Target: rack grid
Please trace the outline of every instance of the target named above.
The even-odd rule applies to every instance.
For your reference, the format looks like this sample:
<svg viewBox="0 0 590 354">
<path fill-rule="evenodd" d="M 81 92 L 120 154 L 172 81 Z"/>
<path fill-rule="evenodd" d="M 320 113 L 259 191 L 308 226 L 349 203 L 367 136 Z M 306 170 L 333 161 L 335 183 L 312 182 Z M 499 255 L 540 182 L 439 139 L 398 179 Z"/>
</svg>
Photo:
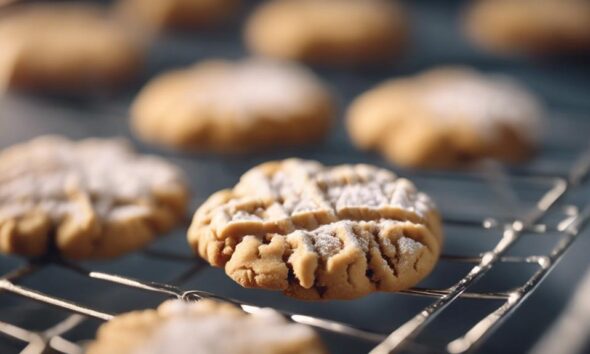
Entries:
<svg viewBox="0 0 590 354">
<path fill-rule="evenodd" d="M 525 216 L 508 221 L 490 217 L 480 221 L 457 217 L 444 218 L 445 226 L 458 225 L 463 227 L 485 229 L 496 232 L 501 236 L 499 242 L 488 251 L 473 256 L 441 255 L 441 261 L 472 265 L 471 269 L 455 284 L 447 288 L 413 288 L 402 292 L 409 295 L 433 298 L 433 302 L 388 335 L 358 328 L 352 325 L 312 316 L 278 310 L 291 321 L 312 326 L 322 330 L 374 343 L 371 354 L 382 354 L 406 351 L 415 352 L 429 352 L 435 350 L 415 339 L 422 330 L 451 304 L 460 298 L 497 301 L 501 303 L 494 310 L 483 317 L 462 335 L 447 342 L 444 350 L 450 353 L 461 353 L 473 351 L 525 301 L 560 260 L 590 219 L 590 203 L 581 208 L 560 203 L 568 193 L 586 185 L 590 168 L 590 150 L 583 153 L 566 176 L 508 175 L 502 178 L 519 179 L 527 183 L 549 182 L 551 186 L 536 202 L 534 206 Z M 53 296 L 18 284 L 24 279 L 50 265 L 55 266 L 64 271 L 71 271 L 98 282 L 104 282 L 169 297 L 192 301 L 204 298 L 211 298 L 234 303 L 249 313 L 257 312 L 261 307 L 228 298 L 221 295 L 193 289 L 184 290 L 181 285 L 204 268 L 205 264 L 192 257 L 163 251 L 147 250 L 142 252 L 144 256 L 172 262 L 184 262 L 192 266 L 189 272 L 180 275 L 174 285 L 141 280 L 113 274 L 88 270 L 76 263 L 54 257 L 32 260 L 0 277 L 0 291 L 9 293 L 68 312 L 69 317 L 44 331 L 31 331 L 6 322 L 0 322 L 0 333 L 25 343 L 26 347 L 20 353 L 50 353 L 54 352 L 71 354 L 83 352 L 83 343 L 73 342 L 63 337 L 66 333 L 77 327 L 89 317 L 108 322 L 114 314 L 66 299 Z M 525 264 L 536 266 L 536 271 L 522 284 L 508 291 L 482 292 L 468 291 L 471 286 L 498 264 L 502 263 L 514 266 Z M 557 242 L 548 254 L 533 254 L 525 256 L 511 256 L 506 253 L 526 234 L 540 234 L 549 232 L 557 234 Z M 561 210 L 563 215 L 556 224 L 543 223 L 544 216 L 556 210 Z"/>
</svg>

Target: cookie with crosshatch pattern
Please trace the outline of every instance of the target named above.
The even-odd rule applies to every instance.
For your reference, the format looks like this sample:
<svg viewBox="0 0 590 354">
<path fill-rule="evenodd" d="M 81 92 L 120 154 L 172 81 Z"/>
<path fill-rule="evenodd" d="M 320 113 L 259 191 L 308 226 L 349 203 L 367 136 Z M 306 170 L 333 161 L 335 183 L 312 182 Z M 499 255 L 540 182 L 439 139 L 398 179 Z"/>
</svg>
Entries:
<svg viewBox="0 0 590 354">
<path fill-rule="evenodd" d="M 174 166 L 157 157 L 137 155 L 124 140 L 108 139 L 89 139 L 73 141 L 57 136 L 44 136 L 0 151 L 0 252 L 30 256 L 41 256 L 54 248 L 63 256 L 77 259 L 114 257 L 143 246 L 157 235 L 169 230 L 183 218 L 188 200 L 188 190 L 183 173 Z"/>
<path fill-rule="evenodd" d="M 442 229 L 439 214 L 430 198 L 417 190 L 409 180 L 398 177 L 390 171 L 367 165 L 346 165 L 327 167 L 317 162 L 295 159 L 264 163 L 248 171 L 234 188 L 220 191 L 212 195 L 195 213 L 187 238 L 195 252 L 215 266 L 222 267 L 231 278 L 245 287 L 281 290 L 287 295 L 304 299 L 352 299 L 377 291 L 396 291 L 412 287 L 430 272 L 438 259 L 442 244 Z"/>
<path fill-rule="evenodd" d="M 268 308 L 263 308 L 248 314 L 232 305 L 211 300 L 201 300 L 197 302 L 189 303 L 178 300 L 169 300 L 154 310 L 135 311 L 118 316 L 100 327 L 97 334 L 97 339 L 88 346 L 86 354 L 106 354 L 123 353 L 146 354 L 193 353 L 216 354 L 248 354 L 252 353 L 273 354 L 324 354 L 326 351 L 317 334 L 309 327 L 299 324 L 289 323 L 280 313 Z"/>
</svg>

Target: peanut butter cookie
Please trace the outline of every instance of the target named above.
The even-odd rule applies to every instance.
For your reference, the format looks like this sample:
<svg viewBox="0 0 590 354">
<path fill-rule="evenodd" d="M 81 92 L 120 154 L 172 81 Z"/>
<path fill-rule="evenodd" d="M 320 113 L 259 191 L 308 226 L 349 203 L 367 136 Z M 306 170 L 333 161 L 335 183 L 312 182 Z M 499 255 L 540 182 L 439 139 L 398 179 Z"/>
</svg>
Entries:
<svg viewBox="0 0 590 354">
<path fill-rule="evenodd" d="M 22 90 L 45 91 L 72 94 L 91 92 L 114 88 L 133 79 L 141 65 L 143 53 L 142 46 L 134 35 L 120 25 L 109 19 L 101 8 L 86 4 L 58 3 L 56 4 L 32 4 L 6 9 L 0 17 L 0 90 L 10 88 Z"/>
<path fill-rule="evenodd" d="M 389 160 L 403 166 L 420 167 L 458 167 L 483 158 L 493 158 L 511 162 L 521 161 L 529 157 L 537 145 L 542 128 L 543 111 L 538 100 L 517 82 L 510 78 L 498 75 L 485 75 L 466 68 L 448 67 L 431 70 L 413 77 L 390 80 L 363 94 L 353 101 L 348 111 L 348 131 L 354 143 L 362 149 L 376 150 L 384 154 Z"/>
<path fill-rule="evenodd" d="M 167 30 L 187 30 L 201 28 L 207 28 L 218 24 L 227 19 L 236 12 L 240 2 L 239 0 L 119 0 L 114 10 L 124 19 L 140 26 L 158 31 Z"/>
<path fill-rule="evenodd" d="M 234 152 L 245 152 L 279 146 L 300 145 L 319 141 L 327 134 L 332 122 L 334 109 L 330 93 L 311 72 L 298 65 L 258 59 L 251 59 L 235 62 L 215 60 L 198 63 L 194 67 L 168 72 L 152 80 L 140 93 L 133 104 L 131 112 L 133 129 L 137 136 L 145 141 L 172 148 L 197 151 Z"/>
<path fill-rule="evenodd" d="M 227 274 L 242 286 L 284 291 L 288 295 L 304 299 L 352 299 L 377 291 L 397 291 L 413 286 L 431 271 L 438 258 L 442 242 L 441 222 L 437 211 L 429 197 L 417 191 L 412 183 L 386 170 L 367 165 L 346 165 L 326 168 L 318 162 L 290 159 L 261 165 L 247 172 L 233 189 L 219 191 L 210 197 L 196 212 L 188 234 L 188 239 L 194 250 L 214 266 L 224 267 Z"/>
<path fill-rule="evenodd" d="M 407 37 L 407 26 L 404 12 L 396 2 L 376 0 L 335 0 L 331 1 L 317 0 L 275 0 L 261 5 L 250 18 L 245 29 L 246 42 L 251 51 L 261 55 L 298 60 L 312 63 L 344 65 L 358 65 L 387 63 L 400 52 Z"/>
<path fill-rule="evenodd" d="M 123 141 L 113 140 L 88 139 L 76 142 L 54 136 L 46 136 L 0 151 L 0 251 L 28 256 L 41 256 L 53 248 L 65 257 L 77 259 L 114 257 L 143 246 L 159 234 L 167 231 L 177 224 L 184 214 L 188 197 L 187 189 L 183 175 L 178 169 L 158 158 L 138 155 Z"/>
<path fill-rule="evenodd" d="M 118 316 L 100 327 L 97 334 L 97 339 L 88 346 L 86 354 L 111 354 L 116 353 L 125 354 L 129 353 L 140 354 L 186 354 L 190 353 L 213 354 L 297 354 L 301 353 L 312 354 L 325 354 L 326 350 L 318 337 L 312 329 L 303 325 L 289 323 L 278 313 L 271 309 L 262 309 L 251 314 L 246 314 L 235 306 L 210 300 L 202 300 L 192 303 L 188 303 L 177 300 L 170 300 L 159 306 L 157 310 L 136 311 Z"/>
<path fill-rule="evenodd" d="M 513 54 L 544 54 L 582 52 L 590 52 L 590 2 L 585 0 L 484 0 L 475 2 L 468 8 L 465 18 L 465 26 L 468 36 L 476 43 L 482 47 L 495 52 Z"/>
</svg>

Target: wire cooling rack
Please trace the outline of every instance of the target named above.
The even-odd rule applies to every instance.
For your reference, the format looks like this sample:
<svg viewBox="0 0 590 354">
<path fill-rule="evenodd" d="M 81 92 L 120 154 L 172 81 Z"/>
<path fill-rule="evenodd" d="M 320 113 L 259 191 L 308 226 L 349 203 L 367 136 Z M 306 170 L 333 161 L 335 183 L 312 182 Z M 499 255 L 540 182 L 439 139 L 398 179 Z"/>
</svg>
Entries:
<svg viewBox="0 0 590 354">
<path fill-rule="evenodd" d="M 525 301 L 555 266 L 579 234 L 590 217 L 590 203 L 581 208 L 561 202 L 567 194 L 587 186 L 587 181 L 590 168 L 590 150 L 578 158 L 567 175 L 557 176 L 522 174 L 513 174 L 500 176 L 505 181 L 493 181 L 497 186 L 518 181 L 519 185 L 543 185 L 545 189 L 522 217 L 507 219 L 490 217 L 479 220 L 465 216 L 450 215 L 444 216 L 446 227 L 462 227 L 478 230 L 484 229 L 499 236 L 499 241 L 487 251 L 472 255 L 442 255 L 441 262 L 469 264 L 470 268 L 453 286 L 441 288 L 416 287 L 402 292 L 407 295 L 427 297 L 435 300 L 389 334 L 359 328 L 353 325 L 313 316 L 278 310 L 291 321 L 312 326 L 324 331 L 373 343 L 372 354 L 399 352 L 438 352 L 461 353 L 473 351 Z M 25 347 L 20 353 L 83 353 L 83 343 L 66 339 L 66 334 L 82 324 L 88 317 L 108 322 L 115 314 L 71 300 L 54 296 L 18 283 L 50 265 L 64 272 L 73 272 L 96 282 L 103 282 L 118 286 L 134 288 L 149 293 L 191 301 L 206 298 L 213 298 L 234 303 L 249 313 L 257 312 L 261 307 L 228 298 L 222 295 L 194 289 L 183 289 L 182 284 L 206 267 L 204 263 L 185 255 L 155 250 L 145 250 L 143 256 L 169 262 L 185 262 L 191 265 L 190 270 L 178 275 L 173 284 L 159 283 L 108 273 L 89 270 L 78 264 L 57 258 L 47 258 L 30 261 L 24 265 L 0 277 L 0 290 L 67 312 L 69 316 L 55 325 L 42 331 L 32 331 L 10 323 L 0 322 L 0 333 L 25 343 Z M 460 336 L 446 340 L 443 348 L 434 348 L 416 338 L 433 320 L 459 299 L 470 299 L 493 302 L 495 306 L 492 311 L 481 317 Z M 473 285 L 488 272 L 501 264 L 517 267 L 523 265 L 532 265 L 537 268 L 525 282 L 509 290 L 491 291 L 470 291 Z M 550 234 L 555 240 L 555 244 L 547 254 L 508 255 L 508 250 L 519 243 L 525 242 L 523 235 Z M 490 184 L 490 177 L 481 175 L 450 175 L 436 178 L 447 178 L 452 180 L 463 178 L 483 184 Z M 445 236 L 450 240 L 455 235 L 451 232 Z M 419 177 L 429 179 L 428 174 Z M 550 213 L 559 216 L 549 218 Z"/>
<path fill-rule="evenodd" d="M 291 306 L 284 314 L 289 320 L 314 326 L 347 343 L 347 339 L 359 340 L 375 353 L 399 352 L 436 353 L 445 352 L 458 353 L 476 350 L 534 291 L 554 267 L 581 232 L 590 212 L 588 205 L 570 205 L 570 196 L 583 189 L 588 197 L 590 156 L 587 152 L 571 167 L 571 157 L 580 152 L 579 140 L 590 128 L 588 124 L 579 125 L 566 117 L 551 117 L 553 125 L 542 156 L 526 167 L 529 172 L 497 176 L 498 170 L 492 169 L 479 176 L 424 174 L 408 176 L 437 200 L 445 222 L 446 249 L 432 276 L 416 288 L 397 294 L 371 295 L 367 302 L 325 303 L 329 310 L 319 312 L 315 306 Z M 131 257 L 141 267 L 150 262 L 174 272 L 164 281 L 147 266 L 131 278 L 117 273 L 129 270 L 118 263 L 106 270 L 96 265 L 78 264 L 55 258 L 33 260 L 14 268 L 10 259 L 7 273 L 3 261 L 0 279 L 0 333 L 12 338 L 22 353 L 81 353 L 84 344 L 79 338 L 90 338 L 92 331 L 85 330 L 121 312 L 145 307 L 144 298 L 162 300 L 173 297 L 189 300 L 210 297 L 231 301 L 228 297 L 239 297 L 226 286 L 207 287 L 200 279 L 207 279 L 211 269 L 191 256 L 163 251 L 156 246 Z M 454 14 L 462 1 L 413 1 L 405 3 L 421 22 L 414 30 L 413 47 L 404 62 L 385 72 L 354 74 L 325 71 L 321 75 L 335 86 L 345 102 L 388 76 L 404 75 L 442 63 L 460 63 L 517 76 L 529 84 L 546 99 L 548 104 L 566 115 L 579 112 L 587 122 L 588 102 L 586 63 L 509 61 L 474 52 L 457 34 Z M 0 145 L 7 146 L 40 134 L 57 133 L 75 137 L 129 135 L 126 121 L 128 101 L 99 100 L 95 103 L 67 102 L 45 105 L 28 98 L 0 100 Z M 174 36 L 159 41 L 150 55 L 150 65 L 143 79 L 163 70 L 213 56 L 234 57 L 242 54 L 240 32 L 237 23 L 225 33 L 195 33 L 185 38 Z M 255 161 L 238 162 L 242 167 L 228 167 L 205 157 L 192 160 L 171 156 L 196 177 L 198 194 L 226 186 Z M 308 157 L 332 164 L 343 162 L 382 163 L 354 151 L 340 125 L 320 153 Z M 502 197 L 507 187 L 519 193 L 530 186 L 543 191 L 527 197 L 526 212 L 498 212 L 489 193 L 479 193 L 483 185 L 489 192 L 490 186 Z M 448 327 L 454 328 L 442 338 L 432 339 L 428 331 L 438 331 L 437 323 L 445 320 L 461 304 L 472 302 L 483 309 L 466 318 L 464 311 Z M 251 304 L 271 306 L 279 310 L 289 307 L 287 302 L 260 300 L 254 295 L 236 303 L 250 313 L 259 308 Z M 110 294 L 111 289 L 130 294 L 124 299 L 110 297 L 105 301 L 96 301 L 96 297 Z M 473 236 L 471 240 L 482 248 L 465 250 L 459 247 L 466 234 Z M 506 273 L 516 273 L 527 268 L 526 277 L 512 283 Z M 339 322 L 329 319 L 336 309 L 353 313 L 348 316 L 336 316 Z M 78 294 L 90 285 L 103 291 L 99 294 Z M 478 288 L 496 273 L 501 275 L 494 284 Z M 542 239 L 552 243 L 545 250 L 534 246 Z M 388 322 L 391 326 L 368 329 L 373 322 Z M 380 311 L 363 317 L 363 312 L 376 308 Z M 434 278 L 448 280 L 451 284 L 428 281 Z M 402 303 L 392 311 L 381 306 L 396 304 Z M 260 156 L 261 161 L 286 155 Z M 335 353 L 355 351 L 347 346 Z M 453 196 L 441 198 L 432 191 Z M 472 198 L 457 198 L 472 192 Z M 510 337 L 525 340 L 520 333 Z M 514 343 L 507 344 L 508 351 L 513 351 Z M 467 208 L 455 208 L 455 204 L 465 204 Z M 40 277 L 51 287 L 40 285 Z M 552 295 L 563 300 L 563 292 Z M 126 302 L 120 306 L 112 306 L 112 302 Z M 439 275 L 448 265 L 451 271 Z M 248 294 L 257 292 L 239 289 Z M 396 310 L 406 310 L 402 316 Z"/>
</svg>

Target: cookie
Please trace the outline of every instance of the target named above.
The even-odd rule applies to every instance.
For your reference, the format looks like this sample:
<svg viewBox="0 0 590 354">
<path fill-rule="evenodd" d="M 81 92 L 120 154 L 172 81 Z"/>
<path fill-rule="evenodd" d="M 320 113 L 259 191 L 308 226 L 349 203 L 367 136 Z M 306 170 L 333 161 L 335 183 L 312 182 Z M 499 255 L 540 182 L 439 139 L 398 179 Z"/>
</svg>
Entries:
<svg viewBox="0 0 590 354">
<path fill-rule="evenodd" d="M 142 61 L 143 50 L 137 38 L 126 29 L 109 19 L 101 8 L 86 4 L 58 3 L 56 4 L 29 4 L 7 9 L 0 17 L 0 89 L 13 89 L 77 94 L 114 88 L 130 81 L 135 77 Z"/>
<path fill-rule="evenodd" d="M 10 4 L 19 0 L 0 0 L 0 6 L 2 6 Z"/>
<path fill-rule="evenodd" d="M 311 72 L 297 65 L 258 59 L 250 59 L 236 62 L 217 60 L 201 62 L 190 68 L 165 73 L 148 83 L 135 100 L 131 110 L 133 131 L 142 140 L 166 147 L 194 151 L 243 152 L 279 146 L 300 145 L 319 141 L 327 134 L 331 124 L 334 110 L 330 93 Z"/>
<path fill-rule="evenodd" d="M 412 77 L 390 80 L 366 92 L 354 100 L 347 112 L 347 125 L 349 134 L 356 146 L 362 149 L 379 151 L 391 161 L 402 166 L 419 167 L 455 167 L 464 166 L 483 158 L 492 158 L 510 162 L 517 162 L 528 158 L 537 146 L 542 128 L 543 111 L 539 102 L 534 96 L 513 79 L 499 75 L 486 75 L 464 67 L 444 67 L 430 70 Z"/>
<path fill-rule="evenodd" d="M 261 5 L 248 20 L 245 30 L 246 43 L 251 51 L 260 55 L 297 60 L 318 64 L 355 65 L 379 64 L 387 63 L 400 52 L 407 37 L 407 29 L 406 16 L 398 3 L 390 1 L 370 0 L 336 0 L 332 1 L 316 0 L 275 0 Z"/>
<path fill-rule="evenodd" d="M 188 198 L 187 187 L 182 173 L 175 167 L 156 157 L 137 155 L 124 141 L 95 139 L 72 141 L 56 136 L 46 136 L 8 148 L 0 153 L 0 252 L 30 256 L 39 256 L 49 252 L 58 252 L 65 257 L 74 259 L 114 257 L 143 246 L 156 236 L 169 230 L 183 218 Z"/>
<path fill-rule="evenodd" d="M 494 52 L 512 54 L 546 54 L 590 51 L 590 2 L 583 0 L 483 0 L 473 3 L 467 10 L 465 16 L 465 26 L 467 34 L 475 43 L 484 48 Z"/>
<path fill-rule="evenodd" d="M 441 218 L 430 198 L 417 190 L 411 182 L 383 169 L 367 165 L 346 165 L 326 167 L 317 162 L 294 159 L 265 163 L 248 171 L 234 188 L 220 191 L 212 195 L 195 213 L 187 238 L 195 252 L 214 266 L 224 267 L 227 275 L 242 286 L 282 291 L 287 295 L 303 299 L 352 299 L 377 291 L 396 291 L 412 287 L 431 271 L 439 256 L 442 240 Z"/>
<path fill-rule="evenodd" d="M 131 353 L 138 354 L 166 354 L 170 353 L 185 354 L 191 353 L 212 354 L 258 354 L 325 354 L 326 350 L 318 337 L 312 329 L 304 325 L 289 323 L 276 311 L 266 308 L 247 314 L 236 307 L 232 305 L 211 300 L 201 300 L 197 302 L 189 303 L 178 300 L 169 300 L 158 307 L 158 309 L 132 312 L 118 316 L 100 327 L 97 334 L 97 339 L 88 345 L 86 354 L 95 354 Z"/>
<path fill-rule="evenodd" d="M 116 13 L 126 20 L 146 28 L 152 29 L 156 31 L 171 30 L 186 30 L 211 27 L 220 23 L 226 20 L 234 14 L 239 6 L 239 0 L 120 0 L 117 4 L 115 8 Z"/>
</svg>

